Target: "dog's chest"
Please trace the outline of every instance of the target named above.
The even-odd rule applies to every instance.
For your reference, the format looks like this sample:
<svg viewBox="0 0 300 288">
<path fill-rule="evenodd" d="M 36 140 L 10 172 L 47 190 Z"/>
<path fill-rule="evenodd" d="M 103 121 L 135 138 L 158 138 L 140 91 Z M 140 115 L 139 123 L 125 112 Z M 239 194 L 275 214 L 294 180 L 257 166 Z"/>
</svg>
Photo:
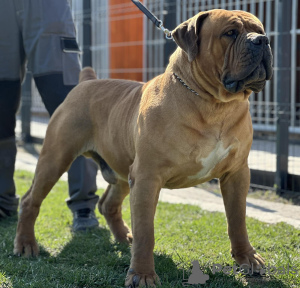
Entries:
<svg viewBox="0 0 300 288">
<path fill-rule="evenodd" d="M 214 177 L 213 172 L 217 165 L 221 163 L 227 159 L 230 153 L 233 149 L 237 147 L 238 143 L 237 138 L 235 141 L 226 147 L 222 141 L 218 141 L 215 145 L 213 149 L 207 154 L 206 152 L 205 155 L 201 149 L 198 149 L 200 150 L 194 152 L 194 161 L 193 161 L 199 169 L 196 173 L 188 176 L 188 179 L 193 180 L 199 180 L 199 181 L 212 177 Z"/>
<path fill-rule="evenodd" d="M 228 156 L 236 156 L 238 151 L 239 141 L 237 140 L 227 145 L 226 147 L 222 141 L 215 142 L 212 148 L 210 149 L 206 146 L 207 151 L 200 147 L 193 149 L 193 150 L 189 157 L 189 162 L 182 165 L 179 165 L 180 169 L 175 172 L 177 173 L 166 182 L 165 188 L 175 189 L 178 188 L 191 187 L 199 184 L 208 181 L 213 178 L 219 178 L 221 174 L 223 174 L 224 167 L 230 166 L 236 157 L 233 158 Z"/>
</svg>

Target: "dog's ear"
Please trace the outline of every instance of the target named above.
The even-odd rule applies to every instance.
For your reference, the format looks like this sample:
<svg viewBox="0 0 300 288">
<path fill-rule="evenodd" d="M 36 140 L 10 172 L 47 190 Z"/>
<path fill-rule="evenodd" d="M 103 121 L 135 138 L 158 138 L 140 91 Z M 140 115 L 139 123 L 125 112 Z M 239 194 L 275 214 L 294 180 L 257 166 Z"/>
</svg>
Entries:
<svg viewBox="0 0 300 288">
<path fill-rule="evenodd" d="M 209 14 L 208 12 L 202 12 L 177 26 L 172 32 L 173 37 L 178 46 L 186 52 L 188 56 L 188 59 L 191 63 L 195 59 L 198 54 L 199 49 L 200 45 L 200 32 L 202 24 L 204 20 Z"/>
</svg>

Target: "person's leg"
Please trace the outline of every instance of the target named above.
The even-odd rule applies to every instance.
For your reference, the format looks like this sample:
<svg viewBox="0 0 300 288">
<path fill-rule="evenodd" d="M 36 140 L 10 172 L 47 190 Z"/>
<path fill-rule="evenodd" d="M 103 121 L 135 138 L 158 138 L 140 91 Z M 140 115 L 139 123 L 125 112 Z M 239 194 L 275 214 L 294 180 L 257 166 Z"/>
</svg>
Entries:
<svg viewBox="0 0 300 288">
<path fill-rule="evenodd" d="M 0 81 L 0 218 L 7 216 L 10 216 L 16 213 L 18 207 L 19 199 L 16 195 L 14 180 L 13 181 L 16 154 L 15 131 L 16 120 L 15 115 L 17 111 L 20 99 L 20 79 L 15 81 Z"/>
<path fill-rule="evenodd" d="M 0 68 L 0 217 L 10 216 L 16 213 L 18 207 L 19 199 L 16 194 L 14 181 L 13 178 L 15 165 L 16 153 L 15 132 L 16 120 L 15 116 L 20 102 L 21 87 L 21 83 L 24 77 L 25 65 L 25 52 L 22 43 L 22 36 L 18 22 L 16 9 L 14 1 L 2 1 L 0 12 Z"/>
<path fill-rule="evenodd" d="M 32 73 L 39 91 L 47 109 L 51 116 L 54 111 L 64 100 L 68 93 L 74 86 L 78 84 L 79 75 L 81 68 L 78 52 L 76 49 L 76 32 L 69 4 L 67 0 L 31 0 L 29 1 L 21 1 L 24 9 L 23 17 L 24 21 L 23 30 L 24 45 L 28 61 L 28 68 Z M 95 194 L 96 188 L 96 183 L 97 165 L 90 160 L 81 157 L 74 161 L 69 172 L 69 193 L 70 197 L 66 202 L 74 214 L 74 230 L 76 230 L 75 225 L 81 219 L 88 218 L 96 221 L 88 221 L 93 226 L 98 225 L 97 219 L 92 215 L 97 201 L 99 197 Z M 80 218 L 76 217 L 78 210 L 85 210 L 80 214 Z M 85 220 L 83 227 L 88 226 Z"/>
<path fill-rule="evenodd" d="M 91 159 L 87 159 L 80 155 L 73 163 L 68 171 L 69 197 L 67 201 L 68 206 L 74 214 L 74 223 L 73 230 L 82 230 L 98 226 L 98 222 L 94 215 L 94 210 L 99 198 L 95 193 L 97 189 L 96 182 L 96 178 L 98 167 L 96 163 Z M 70 85 L 64 85 L 63 80 L 63 75 L 59 73 L 36 77 L 35 76 L 34 80 L 44 103 L 50 115 L 52 115 L 57 107 L 62 103 L 69 92 L 74 86 Z"/>
</svg>

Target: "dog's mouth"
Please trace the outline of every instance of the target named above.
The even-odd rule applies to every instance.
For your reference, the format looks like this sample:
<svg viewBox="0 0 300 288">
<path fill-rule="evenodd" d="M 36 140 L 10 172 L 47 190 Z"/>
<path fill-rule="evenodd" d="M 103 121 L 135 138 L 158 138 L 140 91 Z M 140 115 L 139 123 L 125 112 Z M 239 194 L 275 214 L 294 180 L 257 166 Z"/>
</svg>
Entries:
<svg viewBox="0 0 300 288">
<path fill-rule="evenodd" d="M 222 82 L 224 86 L 227 91 L 234 94 L 244 90 L 249 89 L 255 92 L 256 93 L 260 92 L 264 87 L 267 80 L 269 80 L 271 76 L 269 71 L 267 71 L 271 69 L 266 69 L 264 64 L 262 63 L 256 67 L 246 78 L 237 80 L 233 80 L 229 78 L 228 78 Z"/>
<path fill-rule="evenodd" d="M 223 79 L 223 84 L 225 89 L 229 92 L 234 94 L 245 90 L 249 89 L 257 93 L 261 91 L 264 88 L 266 81 L 271 79 L 273 71 L 272 63 L 273 59 L 270 49 L 266 49 L 263 54 L 262 58 L 256 65 L 252 63 L 248 66 L 252 68 L 247 71 L 242 71 L 243 78 L 239 79 L 236 77 L 231 77 L 230 75 L 226 75 Z"/>
</svg>

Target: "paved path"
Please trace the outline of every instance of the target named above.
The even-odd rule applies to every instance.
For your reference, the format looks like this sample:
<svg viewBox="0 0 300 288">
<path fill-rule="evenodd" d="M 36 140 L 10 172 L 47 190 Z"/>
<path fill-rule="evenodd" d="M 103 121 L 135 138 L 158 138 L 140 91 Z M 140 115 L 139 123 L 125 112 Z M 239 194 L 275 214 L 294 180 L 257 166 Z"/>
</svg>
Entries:
<svg viewBox="0 0 300 288">
<path fill-rule="evenodd" d="M 257 199 L 247 198 L 247 216 L 257 219 L 264 222 L 271 223 L 285 222 L 299 229 L 300 229 L 300 206 L 277 203 Z M 211 211 L 224 212 L 224 207 L 222 199 L 220 195 L 197 188 L 193 187 L 190 188 L 175 190 L 162 189 L 160 196 L 160 201 L 172 203 L 179 203 L 196 205 L 207 211 Z M 29 171 L 34 172 L 38 157 L 25 151 L 21 146 L 18 149 L 16 164 L 16 169 L 28 170 Z M 97 182 L 98 188 L 106 188 L 107 184 L 102 177 L 99 171 L 97 178 Z M 66 172 L 62 177 L 62 180 L 67 180 Z"/>
</svg>

